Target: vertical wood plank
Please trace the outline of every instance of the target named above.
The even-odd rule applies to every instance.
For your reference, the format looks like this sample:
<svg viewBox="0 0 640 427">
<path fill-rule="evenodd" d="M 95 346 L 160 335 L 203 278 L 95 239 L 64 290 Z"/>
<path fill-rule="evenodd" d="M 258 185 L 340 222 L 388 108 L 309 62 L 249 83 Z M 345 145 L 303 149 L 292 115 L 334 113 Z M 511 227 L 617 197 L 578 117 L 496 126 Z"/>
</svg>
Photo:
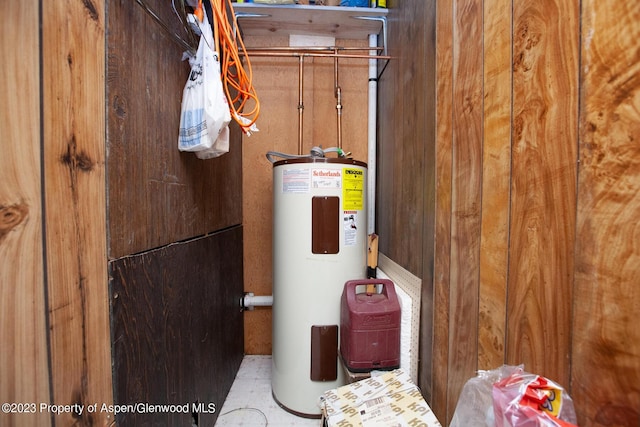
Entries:
<svg viewBox="0 0 640 427">
<path fill-rule="evenodd" d="M 49 307 L 49 324 L 53 401 L 57 404 L 112 403 L 112 394 L 108 291 L 106 254 L 105 183 L 105 102 L 104 1 L 82 2 L 42 2 L 44 148 L 47 264 Z M 56 416 L 56 423 L 62 425 L 89 425 L 108 424 L 110 414 L 85 412 L 81 414 L 67 414 Z"/>
<path fill-rule="evenodd" d="M 424 19 L 415 19 L 424 15 L 425 2 L 408 2 L 401 11 L 403 24 L 398 35 L 398 41 L 403 53 L 394 60 L 398 62 L 398 78 L 401 85 L 400 90 L 403 108 L 400 116 L 396 117 L 396 123 L 403 126 L 401 139 L 396 141 L 396 152 L 395 165 L 397 176 L 395 194 L 404 202 L 397 204 L 400 209 L 392 219 L 394 223 L 394 232 L 399 240 L 396 249 L 396 257 L 406 269 L 415 274 L 422 275 L 423 269 L 423 243 L 424 217 L 423 212 L 426 194 L 424 175 L 429 172 L 425 170 L 425 150 L 430 142 L 426 130 L 427 115 L 425 99 L 427 93 L 425 48 L 426 43 Z"/>
<path fill-rule="evenodd" d="M 449 329 L 451 243 L 452 175 L 453 113 L 452 97 L 453 87 L 453 59 L 451 54 L 453 47 L 453 0 L 438 0 L 436 10 L 436 80 L 437 84 L 436 103 L 436 195 L 435 218 L 434 289 L 434 305 L 432 363 L 432 367 L 424 367 L 421 362 L 421 369 L 431 368 L 433 372 L 433 390 L 430 404 L 439 420 L 443 422 L 447 419 L 448 398 L 449 354 Z"/>
<path fill-rule="evenodd" d="M 511 34 L 512 0 L 484 0 L 484 117 L 482 183 L 482 218 L 481 233 L 478 348 L 478 369 L 492 369 L 504 364 L 508 246 L 509 218 L 509 200 L 511 156 Z"/>
<path fill-rule="evenodd" d="M 582 43 L 580 137 L 580 160 L 575 279 L 572 363 L 572 397 L 578 409 L 579 426 L 636 426 L 640 424 L 640 331 L 637 325 L 637 317 L 640 312 L 640 289 L 637 284 L 640 273 L 640 228 L 638 221 L 640 214 L 640 3 L 633 1 L 588 1 L 582 2 Z"/>
<path fill-rule="evenodd" d="M 405 268 L 417 275 L 423 275 L 423 245 L 425 190 L 425 151 L 429 142 L 426 105 L 432 100 L 426 99 L 427 83 L 426 45 L 429 41 L 425 28 L 425 16 L 426 5 L 418 0 L 399 3 L 393 11 L 395 17 L 389 21 L 389 52 L 393 58 L 387 66 L 379 82 L 378 100 L 390 100 L 388 104 L 381 101 L 379 113 L 379 141 L 385 141 L 379 145 L 378 159 L 379 163 L 378 197 L 378 234 L 385 237 L 380 240 L 380 251 L 391 257 Z"/>
<path fill-rule="evenodd" d="M 432 326 L 434 321 L 435 271 L 433 260 L 435 248 L 436 162 L 436 72 L 434 68 L 436 52 L 436 3 L 413 0 L 391 4 L 389 26 L 388 51 L 392 58 L 387 65 L 379 81 L 378 92 L 379 105 L 378 126 L 377 232 L 384 237 L 380 241 L 380 251 L 416 275 L 424 278 L 421 293 L 421 321 L 425 326 L 420 336 L 419 384 L 425 397 L 430 401 L 434 393 L 433 344 Z"/>
<path fill-rule="evenodd" d="M 566 386 L 569 382 L 570 345 L 576 199 L 576 177 L 579 9 L 576 2 L 565 0 L 525 1 L 514 2 L 513 101 L 513 165 L 510 247 L 507 312 L 508 316 L 507 347 L 507 363 L 512 364 L 526 363 L 527 370 L 548 377 Z"/>
<path fill-rule="evenodd" d="M 0 346 L 2 353 L 0 360 L 0 402 L 49 402 L 49 373 L 47 361 L 47 332 L 44 284 L 40 154 L 40 112 L 39 63 L 38 1 L 30 0 L 22 3 L 9 3 L 3 6 L 3 35 L 0 41 L 0 55 L 3 59 L 0 68 L 0 141 L 0 293 Z M 50 424 L 50 416 L 46 413 L 25 414 L 21 413 L 10 414 L 3 411 L 0 415 L 0 425 L 34 425 L 45 426 Z"/>
<path fill-rule="evenodd" d="M 482 45 L 482 27 L 483 17 L 482 0 L 456 0 L 454 4 L 453 75 L 453 124 L 454 128 L 452 152 L 453 160 L 452 187 L 451 252 L 450 284 L 450 316 L 448 394 L 448 409 L 445 424 L 452 418 L 460 391 L 467 380 L 477 371 L 478 328 L 479 257 L 480 241 L 482 159 L 482 104 L 483 100 L 482 85 L 483 50 Z"/>
<path fill-rule="evenodd" d="M 422 328 L 419 339 L 419 354 L 424 369 L 420 369 L 420 375 L 418 381 L 424 397 L 430 402 L 433 394 L 433 379 L 435 374 L 433 370 L 433 353 L 434 335 L 433 326 L 435 310 L 435 269 L 433 260 L 435 256 L 436 210 L 437 156 L 436 97 L 437 88 L 436 83 L 436 70 L 434 66 L 436 57 L 436 2 L 419 2 L 420 7 L 416 11 L 415 15 L 418 22 L 422 22 L 421 30 L 424 34 L 423 38 L 424 44 L 421 59 L 418 63 L 424 76 L 423 89 L 423 103 L 419 104 L 424 123 L 423 132 L 422 163 L 422 183 L 423 203 L 418 212 L 422 218 L 422 255 L 420 262 L 422 281 L 420 313 L 421 323 L 428 326 Z"/>
<path fill-rule="evenodd" d="M 395 180 L 396 147 L 403 138 L 401 126 L 398 122 L 402 114 L 402 103 L 394 102 L 383 102 L 382 99 L 393 99 L 400 89 L 397 77 L 399 64 L 391 59 L 387 64 L 378 82 L 378 118 L 377 168 L 378 172 L 376 194 L 376 230 L 378 235 L 383 237 L 379 239 L 379 248 L 380 252 L 390 255 L 399 237 L 393 228 L 392 218 L 397 214 L 398 204 L 396 200 L 393 187 Z M 389 20 L 388 25 L 389 34 L 394 36 L 388 38 L 388 51 L 390 55 L 394 56 L 399 54 L 401 46 L 395 35 L 401 25 L 393 20 Z M 405 1 L 399 7 L 406 5 Z"/>
</svg>

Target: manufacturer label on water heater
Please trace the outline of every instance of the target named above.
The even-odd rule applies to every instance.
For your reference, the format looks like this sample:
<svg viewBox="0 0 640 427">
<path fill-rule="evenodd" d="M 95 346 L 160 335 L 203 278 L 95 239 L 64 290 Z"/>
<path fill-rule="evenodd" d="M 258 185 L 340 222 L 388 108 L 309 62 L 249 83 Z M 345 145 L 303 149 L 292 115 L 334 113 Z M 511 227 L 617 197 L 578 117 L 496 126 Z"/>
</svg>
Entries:
<svg viewBox="0 0 640 427">
<path fill-rule="evenodd" d="M 314 188 L 337 189 L 341 188 L 342 179 L 342 175 L 341 170 L 337 169 L 324 169 L 321 168 L 317 169 L 312 169 L 312 187 Z"/>
<path fill-rule="evenodd" d="M 343 193 L 343 208 L 346 210 L 363 210 L 364 202 L 364 171 L 360 169 L 350 168 L 343 168 L 343 179 L 342 183 Z"/>
</svg>

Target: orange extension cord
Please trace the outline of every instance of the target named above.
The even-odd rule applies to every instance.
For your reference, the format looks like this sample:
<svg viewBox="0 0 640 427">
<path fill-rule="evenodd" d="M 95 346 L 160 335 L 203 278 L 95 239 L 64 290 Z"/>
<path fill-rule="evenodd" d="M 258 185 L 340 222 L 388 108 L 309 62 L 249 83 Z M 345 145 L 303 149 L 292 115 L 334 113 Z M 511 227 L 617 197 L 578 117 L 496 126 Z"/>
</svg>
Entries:
<svg viewBox="0 0 640 427">
<path fill-rule="evenodd" d="M 260 109 L 260 103 L 252 83 L 252 73 L 250 60 L 240 34 L 231 2 L 227 0 L 211 0 L 214 20 L 212 24 L 216 49 L 221 59 L 221 76 L 232 117 L 238 123 L 245 134 L 249 135 L 259 115 Z M 202 23 L 203 17 L 202 0 L 198 0 L 198 5 L 194 13 Z M 253 104 L 251 111 L 244 110 Z M 245 60 L 245 65 L 242 61 L 240 51 Z M 227 9 L 231 13 L 231 20 L 227 13 Z M 232 91 L 236 96 L 231 96 Z"/>
</svg>

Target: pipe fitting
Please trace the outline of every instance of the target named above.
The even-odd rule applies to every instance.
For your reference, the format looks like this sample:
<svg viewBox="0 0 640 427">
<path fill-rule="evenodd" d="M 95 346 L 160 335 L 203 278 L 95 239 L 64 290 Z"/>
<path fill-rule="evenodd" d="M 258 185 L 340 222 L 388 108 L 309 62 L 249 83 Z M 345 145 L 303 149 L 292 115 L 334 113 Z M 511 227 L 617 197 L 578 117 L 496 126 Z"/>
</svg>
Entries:
<svg viewBox="0 0 640 427">
<path fill-rule="evenodd" d="M 252 311 L 257 306 L 263 306 L 267 307 L 273 305 L 273 295 L 261 296 L 255 296 L 254 293 L 249 292 L 244 294 L 240 301 L 240 305 L 242 310 L 247 310 Z"/>
</svg>

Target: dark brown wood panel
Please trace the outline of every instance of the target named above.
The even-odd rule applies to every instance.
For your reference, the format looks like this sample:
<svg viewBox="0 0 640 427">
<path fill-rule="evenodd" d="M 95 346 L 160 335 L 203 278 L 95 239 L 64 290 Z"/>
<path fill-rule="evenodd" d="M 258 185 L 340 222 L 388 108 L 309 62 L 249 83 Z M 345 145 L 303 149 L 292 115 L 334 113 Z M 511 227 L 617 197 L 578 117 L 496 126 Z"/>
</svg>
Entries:
<svg viewBox="0 0 640 427">
<path fill-rule="evenodd" d="M 380 251 L 417 276 L 433 277 L 434 227 L 436 165 L 435 131 L 435 55 L 435 2 L 407 1 L 390 8 L 389 33 L 394 35 L 388 39 L 389 53 L 393 58 L 386 67 L 379 82 L 379 131 L 377 193 L 377 233 L 385 238 L 380 240 Z M 424 357 L 421 361 L 420 376 L 423 393 L 430 397 L 432 393 L 431 351 L 432 337 L 429 329 L 421 338 L 420 350 Z M 421 317 L 426 324 L 431 324 L 433 317 L 434 286 L 433 280 L 427 279 L 422 290 Z"/>
<path fill-rule="evenodd" d="M 393 185 L 394 179 L 395 147 L 397 138 L 396 125 L 397 120 L 395 119 L 396 109 L 402 109 L 401 103 L 395 102 L 385 102 L 380 104 L 378 114 L 379 119 L 378 124 L 377 168 L 376 187 L 376 233 L 385 238 L 379 240 L 379 250 L 384 253 L 389 253 L 397 240 L 392 227 L 392 219 L 396 214 L 399 204 L 395 202 Z M 394 77 L 397 72 L 398 66 L 397 61 L 390 61 L 379 81 L 378 92 L 378 99 L 394 99 L 397 90 L 397 81 Z M 394 42 L 389 40 L 389 52 L 397 52 Z M 394 22 L 390 22 L 388 27 L 392 28 Z M 389 141 L 384 143 L 380 141 Z"/>
<path fill-rule="evenodd" d="M 423 69 L 424 93 L 421 106 L 424 110 L 424 115 L 421 120 L 424 124 L 422 139 L 424 143 L 422 154 L 424 159 L 421 174 L 423 193 L 422 205 L 419 210 L 423 223 L 422 227 L 421 248 L 422 255 L 417 268 L 421 268 L 420 277 L 424 278 L 421 291 L 421 311 L 420 316 L 422 324 L 433 325 L 436 298 L 435 269 L 434 262 L 435 252 L 436 216 L 437 192 L 436 188 L 437 178 L 436 158 L 437 154 L 436 101 L 436 78 L 437 74 L 434 65 L 436 61 L 436 2 L 417 3 L 421 7 L 416 10 L 417 21 L 423 23 L 422 27 L 424 44 L 421 59 L 417 64 Z M 423 395 L 429 400 L 433 394 L 433 384 L 434 374 L 432 369 L 434 341 L 434 333 L 433 328 L 426 328 L 419 340 L 419 381 Z"/>
<path fill-rule="evenodd" d="M 199 426 L 213 426 L 243 357 L 243 320 L 239 305 L 243 293 L 242 272 L 242 227 L 238 226 L 208 236 L 176 244 L 135 256 L 125 257 L 110 262 L 114 376 L 114 402 L 119 405 L 138 403 L 189 405 L 197 402 L 216 405 L 216 412 L 195 414 Z M 190 413 L 121 414 L 116 419 L 119 426 L 164 425 L 193 425 L 194 414 Z"/>
<path fill-rule="evenodd" d="M 582 1 L 582 78 L 580 124 L 580 161 L 575 280 L 572 361 L 572 397 L 579 411 L 579 426 L 640 426 L 640 329 L 637 325 L 640 308 L 640 289 L 638 282 L 640 275 L 640 230 L 638 223 L 640 211 L 640 5 L 637 1 Z"/>
<path fill-rule="evenodd" d="M 392 218 L 397 241 L 396 252 L 406 269 L 417 275 L 422 274 L 422 256 L 423 248 L 422 233 L 424 225 L 423 211 L 425 194 L 425 150 L 426 142 L 431 135 L 426 135 L 426 122 L 425 97 L 427 93 L 425 44 L 425 23 L 417 17 L 424 16 L 427 4 L 414 2 L 401 9 L 403 25 L 397 35 L 397 42 L 402 47 L 402 53 L 396 57 L 399 74 L 400 91 L 397 95 L 402 102 L 404 108 L 395 112 L 397 123 L 402 125 L 402 132 L 397 134 L 394 146 L 396 152 L 395 165 L 395 183 L 396 197 L 405 202 L 400 204 L 398 214 Z"/>
<path fill-rule="evenodd" d="M 513 47 L 513 100 L 511 208 L 511 223 L 507 310 L 506 361 L 513 365 L 524 363 L 529 371 L 549 377 L 566 386 L 569 382 L 571 319 L 575 232 L 577 162 L 577 132 L 579 25 L 578 3 L 557 0 L 515 1 L 513 15 L 514 40 Z"/>
<path fill-rule="evenodd" d="M 422 291 L 421 317 L 424 324 L 432 325 L 434 305 L 434 257 L 436 187 L 435 102 L 436 97 L 435 42 L 435 2 L 405 1 L 391 6 L 389 24 L 389 53 L 393 58 L 386 67 L 379 82 L 379 131 L 377 193 L 377 233 L 385 238 L 380 239 L 380 251 L 417 276 L 426 277 Z M 425 395 L 430 398 L 433 392 L 431 362 L 433 340 L 431 329 L 427 327 L 420 339 L 420 384 Z"/>
<path fill-rule="evenodd" d="M 238 224 L 242 222 L 241 134 L 235 125 L 232 130 L 230 153 L 214 159 L 200 160 L 192 153 L 180 153 L 177 148 L 179 121 L 183 88 L 189 72 L 188 62 L 181 60 L 183 48 L 169 38 L 162 28 L 135 1 L 108 0 L 108 61 L 107 98 L 109 253 L 111 259 L 161 246 Z M 147 4 L 167 23 L 173 32 L 186 37 L 177 17 L 172 11 L 171 2 L 148 0 Z"/>
<path fill-rule="evenodd" d="M 389 53 L 394 59 L 390 61 L 380 80 L 380 99 L 393 101 L 389 103 L 384 102 L 378 115 L 380 139 L 389 143 L 380 145 L 379 162 L 377 223 L 380 235 L 386 236 L 380 241 L 381 251 L 415 274 L 422 274 L 422 237 L 423 225 L 422 210 L 424 198 L 424 141 L 426 128 L 424 107 L 425 101 L 425 30 L 422 20 L 415 17 L 424 15 L 426 5 L 422 2 L 408 2 L 392 12 L 399 17 L 391 20 L 389 26 L 395 37 L 389 39 Z"/>
</svg>

